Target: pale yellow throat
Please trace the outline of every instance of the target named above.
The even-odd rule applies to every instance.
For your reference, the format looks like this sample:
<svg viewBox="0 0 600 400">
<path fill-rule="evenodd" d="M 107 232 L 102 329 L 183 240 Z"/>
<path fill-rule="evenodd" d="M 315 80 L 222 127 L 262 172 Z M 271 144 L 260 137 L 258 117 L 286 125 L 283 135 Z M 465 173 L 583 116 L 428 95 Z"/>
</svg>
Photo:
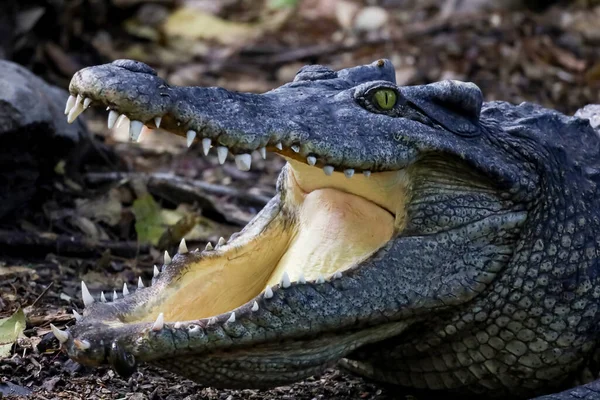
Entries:
<svg viewBox="0 0 600 400">
<path fill-rule="evenodd" d="M 187 272 L 174 284 L 170 284 L 163 295 L 164 300 L 142 315 L 135 316 L 136 321 L 153 321 L 159 312 L 163 312 L 166 321 L 183 321 L 209 317 L 230 311 L 248 302 L 270 286 L 279 284 L 285 271 L 293 283 L 303 278 L 308 281 L 316 280 L 321 276 L 328 280 L 335 272 L 345 270 L 367 258 L 391 239 L 404 223 L 404 207 L 406 199 L 407 183 L 402 171 L 375 173 L 368 178 L 361 175 L 348 179 L 340 172 L 326 177 L 320 169 L 290 160 L 282 210 L 261 225 L 248 228 L 234 240 L 214 251 L 198 262 L 187 267 Z"/>
</svg>

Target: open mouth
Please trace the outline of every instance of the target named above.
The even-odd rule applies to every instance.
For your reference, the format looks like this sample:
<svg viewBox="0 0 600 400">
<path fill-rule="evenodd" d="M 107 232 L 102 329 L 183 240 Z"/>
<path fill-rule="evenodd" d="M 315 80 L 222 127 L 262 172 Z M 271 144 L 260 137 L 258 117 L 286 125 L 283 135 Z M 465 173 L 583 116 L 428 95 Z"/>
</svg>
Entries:
<svg viewBox="0 0 600 400">
<path fill-rule="evenodd" d="M 289 161 L 279 182 L 280 194 L 241 231 L 226 241 L 222 238 L 214 247 L 210 242 L 204 250 L 188 251 L 184 240 L 173 260 L 166 252 L 163 268 L 156 270 L 153 285 L 159 288 L 148 301 L 138 301 L 139 306 L 129 313 L 120 315 L 118 321 L 124 323 L 155 322 L 181 322 L 226 315 L 230 319 L 235 319 L 235 309 L 244 305 L 257 309 L 259 297 L 270 298 L 275 286 L 286 288 L 293 284 L 320 283 L 341 277 L 342 273 L 365 260 L 401 231 L 405 220 L 405 204 L 408 188 L 408 177 L 404 170 L 355 173 L 354 169 L 319 165 L 315 155 L 310 155 L 302 162 L 297 148 L 286 149 L 279 143 L 269 148 Z M 87 98 L 71 96 L 65 109 L 71 121 L 92 102 Z M 190 130 L 186 132 L 189 146 L 196 140 L 202 143 L 205 155 L 211 151 L 211 140 Z M 235 155 L 236 164 L 242 169 L 250 169 L 250 153 Z M 131 139 L 139 139 L 142 124 L 134 120 L 130 122 Z M 111 109 L 109 113 L 109 128 L 126 115 Z M 224 162 L 230 149 L 221 145 L 216 148 L 219 161 Z M 151 288 L 137 288 L 139 296 Z M 267 148 L 263 147 L 255 150 L 264 153 Z M 161 123 L 153 119 L 153 128 Z"/>
</svg>

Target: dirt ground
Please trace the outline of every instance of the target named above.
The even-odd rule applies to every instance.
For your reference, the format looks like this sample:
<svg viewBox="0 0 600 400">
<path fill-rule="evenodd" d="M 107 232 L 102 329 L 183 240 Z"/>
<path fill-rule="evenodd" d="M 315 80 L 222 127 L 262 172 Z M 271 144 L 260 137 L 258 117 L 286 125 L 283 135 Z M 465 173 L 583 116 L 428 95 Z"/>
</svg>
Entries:
<svg viewBox="0 0 600 400">
<path fill-rule="evenodd" d="M 134 58 L 149 63 L 171 83 L 183 85 L 216 85 L 236 90 L 262 92 L 291 80 L 302 64 L 319 63 L 341 68 L 389 57 L 396 66 L 398 84 L 410 85 L 449 79 L 473 81 L 481 87 L 487 100 L 534 101 L 570 114 L 587 103 L 600 103 L 600 5 L 593 1 L 560 2 L 543 9 L 497 10 L 449 7 L 447 1 L 349 1 L 343 0 L 269 1 L 176 1 L 99 0 L 74 2 L 6 2 L 11 18 L 0 23 L 12 40 L 0 40 L 2 56 L 21 63 L 55 85 L 67 87 L 70 77 L 79 68 L 120 58 Z M 192 249 L 239 231 L 272 195 L 282 160 L 271 155 L 264 161 L 255 156 L 250 172 L 240 172 L 231 161 L 220 167 L 214 156 L 204 157 L 196 144 L 188 150 L 182 140 L 158 131 L 147 131 L 140 145 L 127 142 L 124 130 L 106 130 L 106 112 L 92 109 L 85 114 L 97 148 L 97 156 L 84 159 L 74 173 L 63 171 L 59 162 L 54 180 L 41 183 L 40 195 L 0 222 L 0 318 L 10 317 L 19 307 L 25 311 L 26 327 L 6 358 L 0 359 L 0 396 L 45 399 L 376 399 L 406 398 L 395 391 L 334 370 L 299 383 L 270 390 L 219 390 L 202 386 L 144 365 L 126 382 L 108 368 L 90 369 L 74 363 L 61 353 L 49 327 L 50 322 L 60 327 L 73 325 L 72 309 L 81 310 L 80 281 L 85 280 L 93 295 L 121 288 L 124 282 L 134 288 L 139 275 L 147 283 L 164 250 L 174 251 L 182 236 Z"/>
</svg>

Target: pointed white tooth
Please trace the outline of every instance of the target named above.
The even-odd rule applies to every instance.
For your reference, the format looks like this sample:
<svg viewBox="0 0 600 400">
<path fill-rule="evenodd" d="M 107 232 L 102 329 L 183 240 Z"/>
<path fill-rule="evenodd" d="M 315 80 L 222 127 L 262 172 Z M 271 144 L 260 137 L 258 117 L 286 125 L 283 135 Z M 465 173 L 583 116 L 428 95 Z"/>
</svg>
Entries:
<svg viewBox="0 0 600 400">
<path fill-rule="evenodd" d="M 351 178 L 354 174 L 355 170 L 350 168 L 345 170 L 344 169 L 344 174 L 347 178 Z"/>
<path fill-rule="evenodd" d="M 304 273 L 300 273 L 298 277 L 298 282 L 301 284 L 305 284 L 306 282 L 306 280 L 303 274 Z"/>
<path fill-rule="evenodd" d="M 224 146 L 218 146 L 217 149 L 217 156 L 219 164 L 224 164 L 225 161 L 227 157 L 228 152 L 228 148 Z"/>
<path fill-rule="evenodd" d="M 82 294 L 82 298 L 85 306 L 87 307 L 94 303 L 94 299 L 90 293 L 84 281 L 81 282 Z"/>
<path fill-rule="evenodd" d="M 72 109 L 75 104 L 76 100 L 76 97 L 72 95 L 70 95 L 66 103 L 64 114 L 67 115 L 71 109 Z"/>
<path fill-rule="evenodd" d="M 53 333 L 58 340 L 61 344 L 65 343 L 69 338 L 69 334 L 68 331 L 63 331 L 59 329 L 52 324 L 50 324 L 51 329 Z"/>
<path fill-rule="evenodd" d="M 263 159 L 266 159 L 266 148 L 264 147 L 260 147 L 258 150 L 258 151 L 260 155 Z"/>
<path fill-rule="evenodd" d="M 159 117 L 155 117 L 154 120 L 156 128 L 160 128 L 161 123 L 162 119 L 162 117 L 158 116 Z"/>
<path fill-rule="evenodd" d="M 107 300 L 103 291 L 102 290 L 100 297 L 100 299 L 102 303 L 106 303 L 107 301 Z"/>
<path fill-rule="evenodd" d="M 164 325 L 164 314 L 162 313 L 160 313 L 157 318 L 152 327 L 152 330 L 155 331 L 159 331 L 163 329 Z"/>
<path fill-rule="evenodd" d="M 363 173 L 364 176 L 368 178 L 369 177 L 371 176 L 371 171 L 367 170 L 364 170 Z"/>
<path fill-rule="evenodd" d="M 225 244 L 226 244 L 226 240 L 222 237 L 220 237 L 217 243 L 217 246 L 221 246 Z"/>
<path fill-rule="evenodd" d="M 159 276 L 160 272 L 157 266 L 158 265 L 154 265 L 153 272 L 153 278 L 155 279 Z"/>
<path fill-rule="evenodd" d="M 255 312 L 259 310 L 259 306 L 257 302 L 255 300 L 251 309 L 252 312 Z"/>
<path fill-rule="evenodd" d="M 138 142 L 140 138 L 141 134 L 141 131 L 144 125 L 141 121 L 133 120 L 131 121 L 130 122 L 129 133 L 129 137 L 131 141 L 133 141 Z"/>
<path fill-rule="evenodd" d="M 325 282 L 325 280 L 323 276 L 323 275 L 320 274 L 316 280 L 315 282 L 319 284 L 321 284 Z"/>
<path fill-rule="evenodd" d="M 116 128 L 120 128 L 122 124 L 126 121 L 128 121 L 128 119 L 125 114 L 121 114 L 117 120 L 116 124 Z"/>
<path fill-rule="evenodd" d="M 273 297 L 273 292 L 270 286 L 267 285 L 264 292 L 264 298 L 269 299 Z"/>
<path fill-rule="evenodd" d="M 205 251 L 210 251 L 214 249 L 214 248 L 211 242 L 209 242 L 206 244 Z"/>
<path fill-rule="evenodd" d="M 67 119 L 67 123 L 72 123 L 84 110 L 83 106 L 80 102 L 76 102 L 76 103 L 71 109 L 68 114 Z"/>
<path fill-rule="evenodd" d="M 235 312 L 232 312 L 229 318 L 226 322 L 231 323 L 235 322 L 236 320 Z"/>
<path fill-rule="evenodd" d="M 188 130 L 186 134 L 187 145 L 188 149 L 193 143 L 195 139 L 197 134 L 195 131 L 191 130 Z"/>
<path fill-rule="evenodd" d="M 110 111 L 110 106 L 107 106 L 106 109 L 106 111 Z"/>
<path fill-rule="evenodd" d="M 110 110 L 108 116 L 107 125 L 109 129 L 112 129 L 114 127 L 115 123 L 119 117 L 120 115 L 119 113 L 113 110 Z"/>
<path fill-rule="evenodd" d="M 165 250 L 164 255 L 164 265 L 168 265 L 170 264 L 172 260 L 167 250 L 166 252 Z"/>
<path fill-rule="evenodd" d="M 202 145 L 203 153 L 206 157 L 207 156 L 211 147 L 211 144 L 212 142 L 210 138 L 203 138 L 202 141 Z"/>
<path fill-rule="evenodd" d="M 75 339 L 74 341 L 74 345 L 80 350 L 86 350 L 90 348 L 91 347 L 91 343 L 89 341 L 85 340 Z"/>
<path fill-rule="evenodd" d="M 308 156 L 307 159 L 307 163 L 312 166 L 314 166 L 315 165 L 317 160 L 316 157 L 312 156 Z"/>
<path fill-rule="evenodd" d="M 342 276 L 342 272 L 338 271 L 337 271 L 332 275 L 333 279 L 340 279 Z"/>
<path fill-rule="evenodd" d="M 138 283 L 137 285 L 138 289 L 144 288 L 145 286 L 141 277 L 142 276 L 138 277 Z"/>
<path fill-rule="evenodd" d="M 251 166 L 251 155 L 247 153 L 245 154 L 239 154 L 235 156 L 235 162 L 238 169 L 242 171 L 246 171 L 250 170 Z"/>
<path fill-rule="evenodd" d="M 280 150 L 284 149 L 283 148 L 282 143 L 280 142 L 276 144 L 275 147 Z"/>
<path fill-rule="evenodd" d="M 300 146 L 298 145 L 292 145 L 291 148 L 294 152 L 298 153 L 300 150 Z"/>
<path fill-rule="evenodd" d="M 178 252 L 179 254 L 183 254 L 188 253 L 188 249 L 184 238 L 183 237 L 179 245 Z"/>
<path fill-rule="evenodd" d="M 182 322 L 179 321 L 175 322 L 175 323 L 173 327 L 175 328 L 173 329 L 180 329 L 181 325 L 181 323 Z"/>
<path fill-rule="evenodd" d="M 117 294 L 116 290 L 113 291 L 112 300 L 113 302 L 117 300 L 118 298 L 118 292 Z"/>
<path fill-rule="evenodd" d="M 330 165 L 327 165 L 323 167 L 323 169 L 324 173 L 329 176 L 334 172 L 334 167 Z"/>
<path fill-rule="evenodd" d="M 73 315 L 76 320 L 76 321 L 80 321 L 82 317 L 76 310 L 72 310 Z"/>
<path fill-rule="evenodd" d="M 124 297 L 128 295 L 130 294 L 128 293 L 130 293 L 128 288 L 126 282 L 124 282 L 122 292 Z"/>
<path fill-rule="evenodd" d="M 288 271 L 285 271 L 282 276 L 281 282 L 281 286 L 284 288 L 286 288 L 290 287 L 291 283 L 290 278 L 287 272 Z"/>
<path fill-rule="evenodd" d="M 90 98 L 84 98 L 83 103 L 83 108 L 84 110 L 88 108 L 92 101 Z"/>
<path fill-rule="evenodd" d="M 191 252 L 195 253 L 198 253 L 200 251 L 199 248 L 197 248 Z"/>
</svg>

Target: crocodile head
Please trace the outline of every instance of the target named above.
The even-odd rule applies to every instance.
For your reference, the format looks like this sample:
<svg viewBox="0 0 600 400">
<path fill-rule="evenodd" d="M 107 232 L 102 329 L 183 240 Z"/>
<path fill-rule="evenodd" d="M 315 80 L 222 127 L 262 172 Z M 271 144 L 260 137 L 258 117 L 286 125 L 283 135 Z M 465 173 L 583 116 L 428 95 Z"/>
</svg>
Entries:
<svg viewBox="0 0 600 400">
<path fill-rule="evenodd" d="M 132 372 L 137 362 L 148 362 L 204 384 L 223 387 L 269 387 L 301 379 L 338 363 L 352 370 L 375 379 L 419 388 L 489 390 L 520 385 L 502 375 L 517 376 L 504 358 L 516 346 L 506 337 L 488 345 L 506 325 L 495 321 L 500 317 L 516 322 L 528 318 L 542 318 L 544 312 L 529 312 L 542 300 L 536 290 L 549 282 L 533 277 L 528 300 L 518 318 L 512 289 L 526 284 L 530 263 L 541 264 L 549 247 L 538 221 L 568 196 L 545 200 L 564 178 L 552 168 L 560 160 L 566 168 L 598 153 L 598 139 L 578 121 L 525 104 L 517 107 L 502 103 L 483 104 L 481 92 L 474 84 L 451 81 L 411 87 L 397 87 L 393 66 L 386 60 L 337 72 L 322 66 L 304 66 L 292 82 L 264 94 L 235 93 L 221 88 L 176 87 L 166 84 L 150 67 L 138 62 L 121 60 L 81 70 L 72 79 L 66 113 L 71 121 L 92 103 L 109 107 L 109 127 L 122 114 L 130 118 L 130 136 L 136 140 L 143 125 L 161 128 L 201 144 L 206 154 L 214 147 L 221 164 L 230 152 L 241 170 L 251 168 L 251 151 L 273 152 L 288 160 L 277 182 L 277 194 L 242 231 L 202 251 L 188 251 L 183 242 L 174 258 L 166 256 L 151 285 L 109 302 L 94 300 L 83 284 L 84 313 L 72 328 L 56 332 L 70 357 L 89 366 L 109 363 L 123 376 Z M 541 117 L 550 115 L 551 123 L 577 127 L 579 137 L 549 135 Z M 557 157 L 585 141 L 590 143 L 573 157 Z M 481 355 L 470 355 L 466 340 L 473 340 Z M 569 179 L 585 181 L 581 174 Z M 461 354 L 472 361 L 463 364 Z"/>
</svg>

